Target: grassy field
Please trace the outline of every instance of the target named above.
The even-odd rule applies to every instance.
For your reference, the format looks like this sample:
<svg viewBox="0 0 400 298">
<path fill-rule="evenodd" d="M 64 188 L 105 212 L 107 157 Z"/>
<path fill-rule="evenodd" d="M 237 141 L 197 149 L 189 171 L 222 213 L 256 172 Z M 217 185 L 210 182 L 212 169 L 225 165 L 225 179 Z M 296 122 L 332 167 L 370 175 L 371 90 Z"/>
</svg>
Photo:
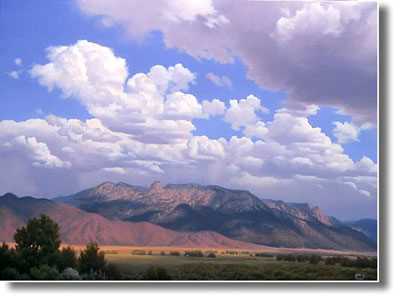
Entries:
<svg viewBox="0 0 400 298">
<path fill-rule="evenodd" d="M 100 249 L 105 255 L 107 261 L 114 266 L 119 275 L 118 279 L 135 280 L 161 280 L 165 279 L 180 280 L 307 280 L 377 280 L 376 255 L 372 253 L 364 253 L 323 250 L 279 248 L 266 248 L 262 250 L 199 248 L 115 246 L 101 245 Z M 79 254 L 85 247 L 85 245 L 68 245 L 64 244 L 63 247 L 70 246 Z M 366 259 L 373 262 L 364 267 L 356 262 L 360 256 L 362 260 Z M 199 254 L 203 256 L 184 256 L 187 251 L 194 255 Z M 317 257 L 317 262 L 311 262 L 313 257 Z M 337 259 L 343 261 L 328 262 Z"/>
<path fill-rule="evenodd" d="M 346 267 L 339 265 L 326 265 L 322 262 L 315 264 L 281 261 L 277 261 L 274 256 L 268 257 L 257 257 L 244 254 L 234 255 L 225 255 L 217 254 L 216 258 L 180 256 L 160 255 L 152 251 L 152 255 L 134 255 L 130 253 L 116 253 L 115 251 L 106 254 L 107 260 L 116 266 L 126 279 L 146 279 L 145 274 L 151 267 L 160 267 L 166 270 L 171 279 L 176 280 L 354 280 L 357 274 L 362 274 L 364 280 L 376 280 L 377 276 L 377 269 L 367 268 L 358 268 Z"/>
<path fill-rule="evenodd" d="M 137 250 L 151 251 L 158 255 L 163 251 L 167 253 L 171 251 L 178 251 L 182 253 L 193 250 L 200 250 L 204 252 L 209 251 L 213 251 L 219 254 L 223 254 L 228 251 L 240 255 L 247 255 L 253 253 L 262 252 L 274 254 L 304 254 L 329 255 L 358 256 L 376 256 L 376 252 L 368 252 L 346 251 L 319 249 L 297 248 L 292 248 L 262 247 L 259 249 L 248 250 L 244 249 L 219 248 L 201 247 L 197 248 L 189 247 L 182 247 L 160 246 L 155 247 L 145 246 L 126 246 L 104 245 L 99 245 L 101 250 L 107 253 L 130 254 L 132 251 Z M 60 246 L 64 247 L 71 246 L 77 251 L 82 251 L 85 247 L 85 245 L 68 244 L 63 244 Z M 14 245 L 14 243 L 9 243 L 10 247 Z"/>
</svg>

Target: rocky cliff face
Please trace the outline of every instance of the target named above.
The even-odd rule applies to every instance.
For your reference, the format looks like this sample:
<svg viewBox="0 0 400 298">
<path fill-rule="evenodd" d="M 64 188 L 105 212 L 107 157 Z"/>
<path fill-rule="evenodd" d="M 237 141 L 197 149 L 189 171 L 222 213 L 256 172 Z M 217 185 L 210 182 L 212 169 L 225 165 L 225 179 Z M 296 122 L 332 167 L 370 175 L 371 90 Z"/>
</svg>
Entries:
<svg viewBox="0 0 400 298">
<path fill-rule="evenodd" d="M 266 205 L 275 210 L 278 210 L 284 213 L 290 214 L 294 217 L 307 221 L 320 223 L 324 224 L 328 226 L 335 226 L 335 220 L 331 217 L 324 214 L 322 210 L 317 206 L 311 208 L 308 203 L 288 203 L 281 201 L 269 200 L 265 199 L 263 201 Z"/>
<path fill-rule="evenodd" d="M 134 222 L 145 221 L 178 231 L 199 231 L 210 230 L 234 239 L 265 245 L 284 247 L 326 248 L 348 250 L 374 250 L 375 246 L 365 235 L 349 227 L 337 225 L 317 207 L 312 208 L 306 204 L 293 204 L 269 200 L 263 201 L 247 191 L 227 189 L 219 186 L 205 186 L 193 184 L 171 185 L 162 186 L 159 182 L 155 182 L 148 188 L 139 187 L 121 183 L 106 183 L 62 199 L 66 203 L 76 206 L 86 211 L 98 213 L 108 218 Z"/>
</svg>

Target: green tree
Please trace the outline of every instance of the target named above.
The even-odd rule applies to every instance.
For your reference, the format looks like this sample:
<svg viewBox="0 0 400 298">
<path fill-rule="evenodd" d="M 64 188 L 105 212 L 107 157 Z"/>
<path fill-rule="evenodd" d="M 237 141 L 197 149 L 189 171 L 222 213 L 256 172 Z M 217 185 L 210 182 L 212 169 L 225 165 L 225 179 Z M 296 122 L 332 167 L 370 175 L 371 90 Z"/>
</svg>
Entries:
<svg viewBox="0 0 400 298">
<path fill-rule="evenodd" d="M 14 267 L 16 266 L 15 257 L 15 251 L 9 247 L 6 243 L 3 243 L 1 247 L 0 245 L 0 270 L 1 270 L 8 267 Z"/>
<path fill-rule="evenodd" d="M 16 252 L 17 256 L 20 261 L 20 267 L 24 272 L 28 272 L 32 267 L 36 267 L 39 265 L 51 263 L 58 251 L 61 242 L 60 240 L 58 224 L 46 215 L 42 215 L 38 218 L 33 218 L 28 221 L 27 225 L 18 229 L 14 237 L 16 244 Z"/>
<path fill-rule="evenodd" d="M 69 247 L 66 247 L 62 248 L 59 254 L 57 262 L 57 266 L 60 271 L 62 271 L 67 268 L 77 268 L 78 266 L 78 259 L 76 253 L 74 249 L 68 246 Z"/>
<path fill-rule="evenodd" d="M 93 273 L 100 274 L 104 273 L 107 265 L 105 258 L 104 253 L 99 251 L 99 246 L 95 243 L 91 242 L 86 246 L 85 250 L 81 252 L 78 262 L 79 272 L 81 273 L 85 273 L 89 274 Z"/>
</svg>

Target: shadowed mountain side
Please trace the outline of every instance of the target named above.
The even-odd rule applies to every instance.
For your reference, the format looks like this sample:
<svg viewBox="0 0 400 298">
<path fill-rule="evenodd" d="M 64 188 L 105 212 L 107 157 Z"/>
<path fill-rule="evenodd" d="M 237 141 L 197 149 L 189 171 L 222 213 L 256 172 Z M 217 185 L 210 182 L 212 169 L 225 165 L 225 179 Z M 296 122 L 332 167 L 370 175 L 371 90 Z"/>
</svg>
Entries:
<svg viewBox="0 0 400 298">
<path fill-rule="evenodd" d="M 378 231 L 377 224 L 377 220 L 375 219 L 360 219 L 360 220 L 348 222 L 344 223 L 350 226 L 354 229 L 363 233 L 376 242 L 377 240 L 377 229 Z"/>
<path fill-rule="evenodd" d="M 209 231 L 193 232 L 177 232 L 149 223 L 143 222 L 133 223 L 107 219 L 97 214 L 88 213 L 71 206 L 45 199 L 37 199 L 30 197 L 19 198 L 11 194 L 6 194 L 0 198 L 0 241 L 12 241 L 15 230 L 25 224 L 30 218 L 39 216 L 41 214 L 46 214 L 58 223 L 60 227 L 60 234 L 63 242 L 71 244 L 83 244 L 93 241 L 105 245 L 163 246 L 196 247 L 223 248 L 257 249 L 261 247 L 254 244 L 233 240 L 214 232 Z"/>
<path fill-rule="evenodd" d="M 292 204 L 271 200 L 263 201 L 247 191 L 227 189 L 219 186 L 204 186 L 195 184 L 169 185 L 163 186 L 158 182 L 153 183 L 149 188 L 131 186 L 125 183 L 116 183 L 106 182 L 98 186 L 67 197 L 57 199 L 86 211 L 100 214 L 110 219 L 138 222 L 145 221 L 178 231 L 192 231 L 212 230 L 233 239 L 264 245 L 279 247 L 318 248 L 327 249 L 369 251 L 376 250 L 375 244 L 362 233 L 344 225 L 337 224 L 336 220 L 326 215 L 317 207 L 311 208 L 306 204 Z"/>
</svg>

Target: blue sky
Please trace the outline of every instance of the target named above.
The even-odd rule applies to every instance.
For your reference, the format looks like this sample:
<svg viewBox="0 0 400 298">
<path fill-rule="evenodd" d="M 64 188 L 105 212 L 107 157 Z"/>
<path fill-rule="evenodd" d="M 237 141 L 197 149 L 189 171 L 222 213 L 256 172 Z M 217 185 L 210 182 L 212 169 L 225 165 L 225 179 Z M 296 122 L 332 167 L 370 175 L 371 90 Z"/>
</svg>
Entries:
<svg viewBox="0 0 400 298">
<path fill-rule="evenodd" d="M 251 93 L 261 100 L 261 104 L 269 110 L 268 112 L 257 111 L 257 119 L 268 126 L 281 108 L 287 108 L 296 96 L 293 92 L 303 93 L 295 80 L 273 77 L 281 72 L 277 68 L 264 76 L 261 71 L 269 71 L 268 67 L 257 70 L 249 53 L 258 47 L 247 49 L 235 48 L 234 43 L 227 45 L 232 51 L 231 63 L 227 63 L 215 50 L 214 45 L 209 49 L 211 57 L 204 58 L 197 48 L 192 49 L 186 45 L 179 45 L 179 36 L 175 39 L 171 32 L 163 27 L 158 30 L 155 25 L 139 38 L 132 36 L 131 24 L 117 13 L 105 16 L 113 20 L 111 26 L 103 26 L 101 23 L 106 12 L 102 12 L 95 2 L 85 6 L 78 1 L 47 1 L 43 4 L 30 0 L 28 1 L 2 1 L 0 24 L 1 45 L 0 50 L 0 68 L 2 72 L 0 76 L 1 96 L 0 120 L 14 120 L 21 123 L 29 119 L 45 119 L 49 114 L 66 119 L 79 119 L 83 121 L 96 117 L 82 99 L 75 95 L 68 98 L 64 97 L 65 91 L 57 82 L 51 93 L 38 79 L 31 76 L 30 72 L 34 65 L 44 65 L 50 61 L 46 56 L 46 47 L 72 46 L 79 40 L 86 40 L 113 50 L 114 56 L 124 58 L 127 64 L 129 77 L 136 73 L 147 73 L 152 66 L 159 64 L 167 67 L 180 63 L 196 75 L 196 79 L 189 89 L 184 91 L 194 95 L 200 104 L 205 100 L 217 99 L 223 102 L 228 111 L 231 99 L 244 99 Z M 350 123 L 356 127 L 361 127 L 363 123 L 375 121 L 363 113 L 368 109 L 362 104 L 351 105 L 352 97 L 323 102 L 316 94 L 315 98 L 297 99 L 299 103 L 315 104 L 321 107 L 317 113 L 308 115 L 304 118 L 313 128 L 319 128 L 333 143 L 337 143 L 334 121 Z M 234 136 L 239 138 L 246 137 L 246 125 L 238 129 L 234 129 L 234 124 L 224 115 L 216 117 L 194 117 L 191 121 L 195 128 L 191 136 L 206 136 L 211 140 L 222 138 L 229 140 Z M 375 127 L 367 129 L 361 129 L 356 136 L 357 140 L 342 142 L 343 153 L 355 163 L 365 156 L 376 163 L 377 159 L 376 148 L 377 136 Z M 218 86 L 205 77 L 209 73 L 229 78 L 232 86 Z M 72 188 L 82 187 L 97 180 L 81 178 Z M 197 35 L 197 28 L 189 29 L 202 18 L 197 18 L 186 27 Z M 260 195 L 264 188 L 259 189 L 250 183 L 248 187 Z M 369 207 L 362 215 L 373 216 L 374 208 Z M 216 8 L 205 16 L 214 21 Z M 265 60 L 275 60 L 266 49 Z M 115 176 L 111 179 L 124 179 L 129 181 L 135 178 Z M 246 185 L 232 183 L 227 186 L 247 187 Z M 13 71 L 18 72 L 18 79 L 9 75 Z M 21 65 L 16 65 L 15 58 L 23 59 Z M 220 10 L 220 16 L 224 13 L 223 8 L 214 3 Z M 305 7 L 294 7 L 289 9 L 314 9 Z M 279 195 L 294 200 L 292 195 Z M 302 22 L 294 17 L 288 21 Z M 257 172 L 254 177 L 265 177 Z M 105 125 L 115 131 L 114 125 Z M 42 141 L 39 136 L 34 135 L 38 142 Z M 278 189 L 272 189 L 271 193 L 278 193 Z M 157 177 L 157 175 L 148 178 L 145 182 Z M 319 201 L 315 199 L 309 203 L 315 204 Z M 221 20 L 221 29 L 226 24 Z M 257 139 L 253 136 L 252 141 L 257 143 Z M 199 35 L 199 39 L 204 39 L 204 35 Z M 46 144 L 52 152 L 51 144 Z M 185 18 L 181 17 L 180 21 L 185 22 Z M 337 94 L 332 94 L 332 98 L 336 98 Z M 290 65 L 281 67 L 289 69 Z M 345 112 L 339 114 L 339 109 Z M 281 144 L 287 144 L 284 139 Z M 199 48 L 208 46 L 203 44 Z M 275 139 L 282 140 L 282 136 Z"/>
<path fill-rule="evenodd" d="M 272 92 L 264 88 L 260 88 L 254 82 L 247 79 L 245 69 L 238 58 L 233 64 L 220 64 L 213 61 L 200 61 L 175 49 L 166 49 L 160 33 L 154 32 L 140 42 L 134 42 L 127 40 L 119 27 L 103 28 L 95 19 L 84 16 L 73 2 L 67 1 L 49 1 L 44 5 L 37 5 L 36 1 L 29 0 L 21 3 L 14 1 L 3 1 L 3 14 L 0 22 L 2 30 L 1 34 L 4 47 L 1 48 L 0 66 L 3 71 L 0 81 L 2 88 L 2 108 L 0 112 L 1 119 L 22 120 L 38 116 L 36 111 L 41 110 L 46 114 L 54 114 L 66 117 L 76 117 L 80 119 L 86 119 L 90 117 L 84 108 L 74 101 L 56 99 L 61 96 L 57 91 L 50 93 L 30 78 L 28 73 L 24 72 L 19 80 L 13 79 L 6 74 L 17 69 L 25 70 L 35 63 L 45 62 L 44 49 L 53 45 L 67 45 L 81 39 L 92 41 L 113 48 L 116 54 L 127 59 L 130 73 L 139 72 L 146 72 L 152 65 L 159 64 L 167 66 L 181 63 L 190 69 L 194 69 L 197 75 L 196 85 L 190 90 L 201 99 L 221 98 L 227 101 L 232 98 L 243 98 L 249 94 L 253 94 L 261 98 L 271 112 L 282 106 L 286 96 L 284 92 Z M 344 145 L 346 152 L 352 157 L 358 159 L 365 155 L 376 162 L 376 130 L 369 130 L 361 133 L 359 142 Z M 335 109 L 324 108 L 318 114 L 310 119 L 312 124 L 319 127 L 327 134 L 332 137 L 333 121 L 350 121 L 351 117 L 337 115 Z M 214 137 L 226 137 L 234 134 L 226 123 L 218 120 L 216 124 L 198 120 L 196 134 L 209 134 Z M 204 77 L 209 72 L 229 76 L 233 83 L 232 88 L 222 88 L 213 84 Z M 22 57 L 23 63 L 22 67 L 17 67 L 14 62 L 15 57 Z"/>
</svg>

